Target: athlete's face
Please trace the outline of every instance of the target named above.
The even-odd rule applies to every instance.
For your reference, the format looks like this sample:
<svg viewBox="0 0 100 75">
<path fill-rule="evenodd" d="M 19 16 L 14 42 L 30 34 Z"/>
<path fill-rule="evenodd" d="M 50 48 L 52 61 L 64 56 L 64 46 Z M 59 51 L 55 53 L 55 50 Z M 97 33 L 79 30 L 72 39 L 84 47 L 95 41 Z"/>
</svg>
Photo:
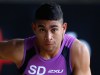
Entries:
<svg viewBox="0 0 100 75">
<path fill-rule="evenodd" d="M 37 21 L 34 25 L 33 23 L 33 29 L 36 35 L 38 44 L 40 48 L 40 50 L 50 51 L 54 51 L 60 48 L 61 42 L 63 38 L 63 36 L 66 30 L 67 24 L 66 23 L 62 23 L 62 21 L 60 20 L 41 20 Z"/>
</svg>

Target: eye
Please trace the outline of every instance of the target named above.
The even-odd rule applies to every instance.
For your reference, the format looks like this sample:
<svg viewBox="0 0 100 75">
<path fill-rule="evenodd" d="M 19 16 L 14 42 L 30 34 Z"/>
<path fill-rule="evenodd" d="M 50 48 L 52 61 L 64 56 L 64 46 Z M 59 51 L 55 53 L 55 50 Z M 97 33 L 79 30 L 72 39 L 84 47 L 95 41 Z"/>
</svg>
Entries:
<svg viewBox="0 0 100 75">
<path fill-rule="evenodd" d="M 44 32 L 46 30 L 44 29 L 39 29 L 39 31 Z"/>
<path fill-rule="evenodd" d="M 56 32 L 58 29 L 57 28 L 53 28 L 52 31 L 52 32 Z"/>
</svg>

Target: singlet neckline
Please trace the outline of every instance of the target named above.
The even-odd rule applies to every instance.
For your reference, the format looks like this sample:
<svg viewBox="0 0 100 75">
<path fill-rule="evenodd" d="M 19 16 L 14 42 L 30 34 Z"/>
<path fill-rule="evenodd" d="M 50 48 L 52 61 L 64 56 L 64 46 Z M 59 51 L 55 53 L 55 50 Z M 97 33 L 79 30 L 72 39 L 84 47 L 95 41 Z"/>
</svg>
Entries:
<svg viewBox="0 0 100 75">
<path fill-rule="evenodd" d="M 47 59 L 47 60 L 42 57 L 38 52 L 38 49 L 37 49 L 35 44 L 36 53 L 38 54 L 36 54 L 39 59 L 40 60 L 44 62 L 51 62 L 57 59 L 60 55 L 61 54 L 66 41 L 65 38 L 66 37 L 64 37 L 60 48 L 58 54 L 56 55 L 52 58 L 51 59 Z"/>
</svg>

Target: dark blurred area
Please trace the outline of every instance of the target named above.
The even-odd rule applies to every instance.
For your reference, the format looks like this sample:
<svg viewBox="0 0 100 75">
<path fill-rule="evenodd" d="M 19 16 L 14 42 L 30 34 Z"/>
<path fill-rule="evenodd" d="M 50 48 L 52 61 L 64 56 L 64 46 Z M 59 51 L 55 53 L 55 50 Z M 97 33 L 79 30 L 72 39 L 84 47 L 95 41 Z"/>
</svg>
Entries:
<svg viewBox="0 0 100 75">
<path fill-rule="evenodd" d="M 77 33 L 78 34 L 78 38 L 81 39 L 81 38 L 87 40 L 91 47 L 91 67 L 92 75 L 99 75 L 99 69 L 100 65 L 99 67 L 100 59 L 99 61 L 100 53 L 99 47 L 100 37 L 100 32 L 99 34 L 100 26 L 100 0 L 80 0 L 82 1 L 78 0 L 74 1 L 75 0 L 56 0 L 54 1 L 60 4 L 61 4 L 62 9 L 64 13 L 64 21 L 68 23 L 68 27 L 67 31 L 72 31 Z M 15 0 L 13 1 L 11 0 L 0 0 L 0 41 L 5 40 L 7 40 L 15 38 L 26 38 L 30 36 L 34 35 L 31 26 L 33 20 L 34 22 L 34 15 L 35 11 L 38 7 L 43 1 L 37 0 L 17 0 L 19 1 Z M 44 2 L 50 1 L 48 0 L 44 0 Z"/>
</svg>

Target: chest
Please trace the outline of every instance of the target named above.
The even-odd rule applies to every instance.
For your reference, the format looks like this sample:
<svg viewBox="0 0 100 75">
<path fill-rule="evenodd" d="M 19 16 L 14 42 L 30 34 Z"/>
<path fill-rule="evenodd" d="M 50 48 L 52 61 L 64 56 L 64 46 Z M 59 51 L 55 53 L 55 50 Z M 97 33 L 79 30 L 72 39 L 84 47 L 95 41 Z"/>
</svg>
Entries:
<svg viewBox="0 0 100 75">
<path fill-rule="evenodd" d="M 55 57 L 49 60 L 45 60 L 41 57 L 37 55 L 33 56 L 35 57 L 32 57 L 28 63 L 28 64 L 25 70 L 24 74 L 29 75 L 67 75 L 66 70 L 66 61 L 64 57 L 63 56 L 63 55 L 58 56 L 60 57 Z"/>
</svg>

